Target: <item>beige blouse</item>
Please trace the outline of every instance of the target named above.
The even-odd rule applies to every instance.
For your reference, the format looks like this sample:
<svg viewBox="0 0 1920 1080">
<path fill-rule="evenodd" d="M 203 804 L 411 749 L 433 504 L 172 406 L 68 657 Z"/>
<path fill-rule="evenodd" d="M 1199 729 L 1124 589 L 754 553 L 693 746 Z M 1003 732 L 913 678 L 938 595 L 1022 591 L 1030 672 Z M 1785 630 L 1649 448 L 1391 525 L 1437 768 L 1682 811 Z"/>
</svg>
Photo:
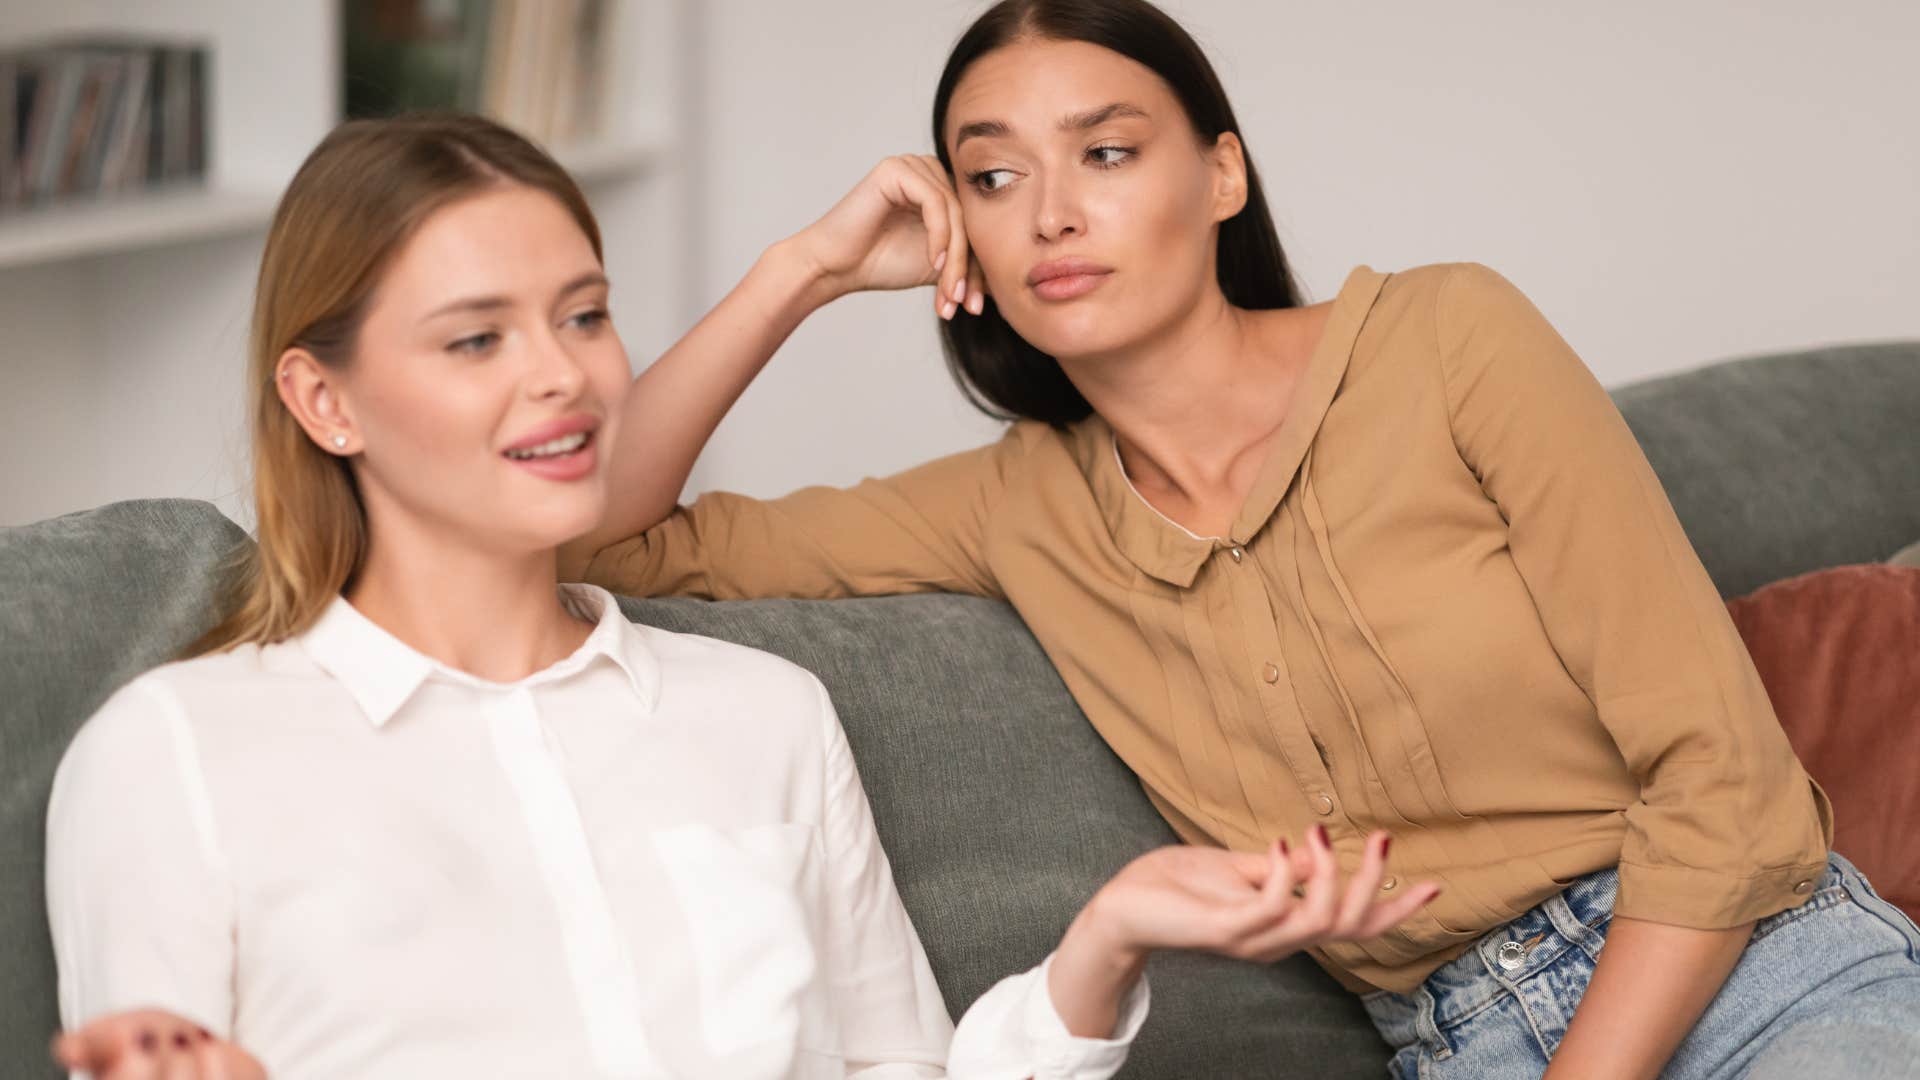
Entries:
<svg viewBox="0 0 1920 1080">
<path fill-rule="evenodd" d="M 1097 415 L 1063 430 L 1019 422 L 998 443 L 847 489 L 809 488 L 770 502 L 714 493 L 594 557 L 587 578 L 619 592 L 717 597 L 820 597 L 949 591 L 1005 598 L 1020 612 L 1096 729 L 1137 774 L 1155 805 L 1185 840 L 1250 850 L 1323 823 L 1350 870 L 1370 829 L 1392 830 L 1397 880 L 1438 879 L 1445 891 L 1423 911 L 1377 940 L 1329 945 L 1314 955 L 1349 987 L 1409 991 L 1483 932 L 1511 920 L 1584 873 L 1619 866 L 1621 916 L 1698 928 L 1728 928 L 1796 905 L 1811 892 L 1831 838 L 1831 807 L 1792 753 L 1737 632 L 1629 429 L 1600 385 L 1531 303 L 1493 270 L 1464 263 L 1385 274 L 1359 267 L 1342 287 L 1270 455 L 1228 537 L 1199 538 L 1158 513 L 1130 487 L 1109 429 Z"/>
</svg>

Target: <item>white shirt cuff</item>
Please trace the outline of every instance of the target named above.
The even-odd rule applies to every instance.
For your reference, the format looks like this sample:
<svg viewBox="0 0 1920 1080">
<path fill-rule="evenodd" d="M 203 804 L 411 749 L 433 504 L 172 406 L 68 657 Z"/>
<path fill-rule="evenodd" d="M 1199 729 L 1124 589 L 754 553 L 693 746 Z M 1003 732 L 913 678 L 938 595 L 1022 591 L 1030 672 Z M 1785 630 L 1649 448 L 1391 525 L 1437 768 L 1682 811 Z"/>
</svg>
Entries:
<svg viewBox="0 0 1920 1080">
<path fill-rule="evenodd" d="M 1119 1005 L 1114 1035 L 1103 1039 L 1072 1036 L 1051 998 L 1048 982 L 1052 955 L 1030 974 L 1030 980 L 1021 1020 L 1024 1033 L 1034 1052 L 1035 1080 L 1103 1080 L 1114 1075 L 1126 1061 L 1131 1044 L 1149 1012 L 1150 994 L 1147 979 L 1143 973 Z"/>
</svg>

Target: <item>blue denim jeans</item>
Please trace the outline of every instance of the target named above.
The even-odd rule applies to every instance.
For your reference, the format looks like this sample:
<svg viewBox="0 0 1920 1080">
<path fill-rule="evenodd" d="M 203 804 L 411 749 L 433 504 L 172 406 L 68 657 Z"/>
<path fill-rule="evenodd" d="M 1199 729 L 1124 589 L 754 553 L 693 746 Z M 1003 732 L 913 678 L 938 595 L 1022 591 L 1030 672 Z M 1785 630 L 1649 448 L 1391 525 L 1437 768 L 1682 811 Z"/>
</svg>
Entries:
<svg viewBox="0 0 1920 1080">
<path fill-rule="evenodd" d="M 1798 907 L 1761 920 L 1730 978 L 1660 1075 L 1671 1080 L 1845 1077 L 1872 1080 L 1920 1077 L 1920 927 L 1876 894 L 1857 868 L 1836 853 L 1809 900 Z M 1615 870 L 1588 875 L 1507 925 L 1490 932 L 1408 994 L 1377 991 L 1361 999 L 1377 1028 L 1396 1052 L 1388 1069 L 1397 1080 L 1499 1080 L 1542 1075 L 1586 989 L 1607 935 L 1619 886 Z"/>
</svg>

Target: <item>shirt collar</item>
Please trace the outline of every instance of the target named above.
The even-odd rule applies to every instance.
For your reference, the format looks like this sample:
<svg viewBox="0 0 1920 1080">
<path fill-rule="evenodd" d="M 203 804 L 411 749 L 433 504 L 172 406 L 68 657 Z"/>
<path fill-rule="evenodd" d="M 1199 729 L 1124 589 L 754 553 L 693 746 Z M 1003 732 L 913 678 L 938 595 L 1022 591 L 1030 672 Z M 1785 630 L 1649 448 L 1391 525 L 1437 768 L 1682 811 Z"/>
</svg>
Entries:
<svg viewBox="0 0 1920 1080">
<path fill-rule="evenodd" d="M 296 639 L 314 663 L 342 684 L 372 725 L 383 728 L 427 680 L 437 678 L 491 693 L 561 681 L 578 673 L 599 659 L 611 662 L 621 670 L 647 713 L 659 700 L 660 667 L 641 630 L 628 621 L 614 596 L 602 588 L 580 584 L 560 585 L 561 600 L 580 617 L 596 622 L 586 641 L 565 659 L 513 683 L 491 682 L 450 667 L 413 649 L 355 609 L 344 597 L 336 597 L 310 629 Z"/>
<path fill-rule="evenodd" d="M 1325 327 L 1296 390 L 1279 435 L 1227 537 L 1199 537 L 1164 516 L 1142 498 L 1129 481 L 1118 458 L 1112 430 L 1097 413 L 1076 427 L 1075 452 L 1115 543 L 1130 562 L 1149 575 L 1180 588 L 1190 588 L 1201 567 L 1217 548 L 1247 544 L 1264 526 L 1279 505 L 1312 444 L 1345 375 L 1355 343 L 1387 277 L 1363 265 L 1352 270 L 1335 298 Z"/>
</svg>

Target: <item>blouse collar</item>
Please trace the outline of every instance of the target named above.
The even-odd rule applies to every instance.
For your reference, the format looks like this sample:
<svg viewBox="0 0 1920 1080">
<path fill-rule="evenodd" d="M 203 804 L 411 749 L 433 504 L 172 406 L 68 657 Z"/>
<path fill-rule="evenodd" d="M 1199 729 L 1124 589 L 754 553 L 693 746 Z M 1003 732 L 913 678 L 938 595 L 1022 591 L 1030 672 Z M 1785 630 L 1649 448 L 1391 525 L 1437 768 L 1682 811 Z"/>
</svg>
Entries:
<svg viewBox="0 0 1920 1080">
<path fill-rule="evenodd" d="M 626 620 L 615 597 L 604 589 L 582 584 L 560 585 L 562 600 L 580 616 L 596 621 L 587 639 L 569 657 L 512 683 L 492 682 L 453 668 L 414 650 L 354 608 L 344 597 L 336 597 L 313 626 L 296 640 L 314 662 L 344 686 L 372 725 L 382 728 L 427 680 L 434 678 L 495 693 L 561 681 L 604 659 L 621 669 L 646 712 L 651 710 L 659 697 L 660 667 L 639 630 Z"/>
<path fill-rule="evenodd" d="M 1135 491 L 1118 458 L 1113 431 L 1097 413 L 1076 427 L 1078 455 L 1113 540 L 1124 555 L 1146 574 L 1183 589 L 1191 586 L 1205 560 L 1222 547 L 1244 546 L 1263 528 L 1283 499 L 1315 438 L 1343 379 L 1359 334 L 1388 276 L 1363 265 L 1350 272 L 1333 303 L 1324 330 L 1309 359 L 1271 451 L 1226 537 L 1199 537 L 1164 516 Z"/>
</svg>

